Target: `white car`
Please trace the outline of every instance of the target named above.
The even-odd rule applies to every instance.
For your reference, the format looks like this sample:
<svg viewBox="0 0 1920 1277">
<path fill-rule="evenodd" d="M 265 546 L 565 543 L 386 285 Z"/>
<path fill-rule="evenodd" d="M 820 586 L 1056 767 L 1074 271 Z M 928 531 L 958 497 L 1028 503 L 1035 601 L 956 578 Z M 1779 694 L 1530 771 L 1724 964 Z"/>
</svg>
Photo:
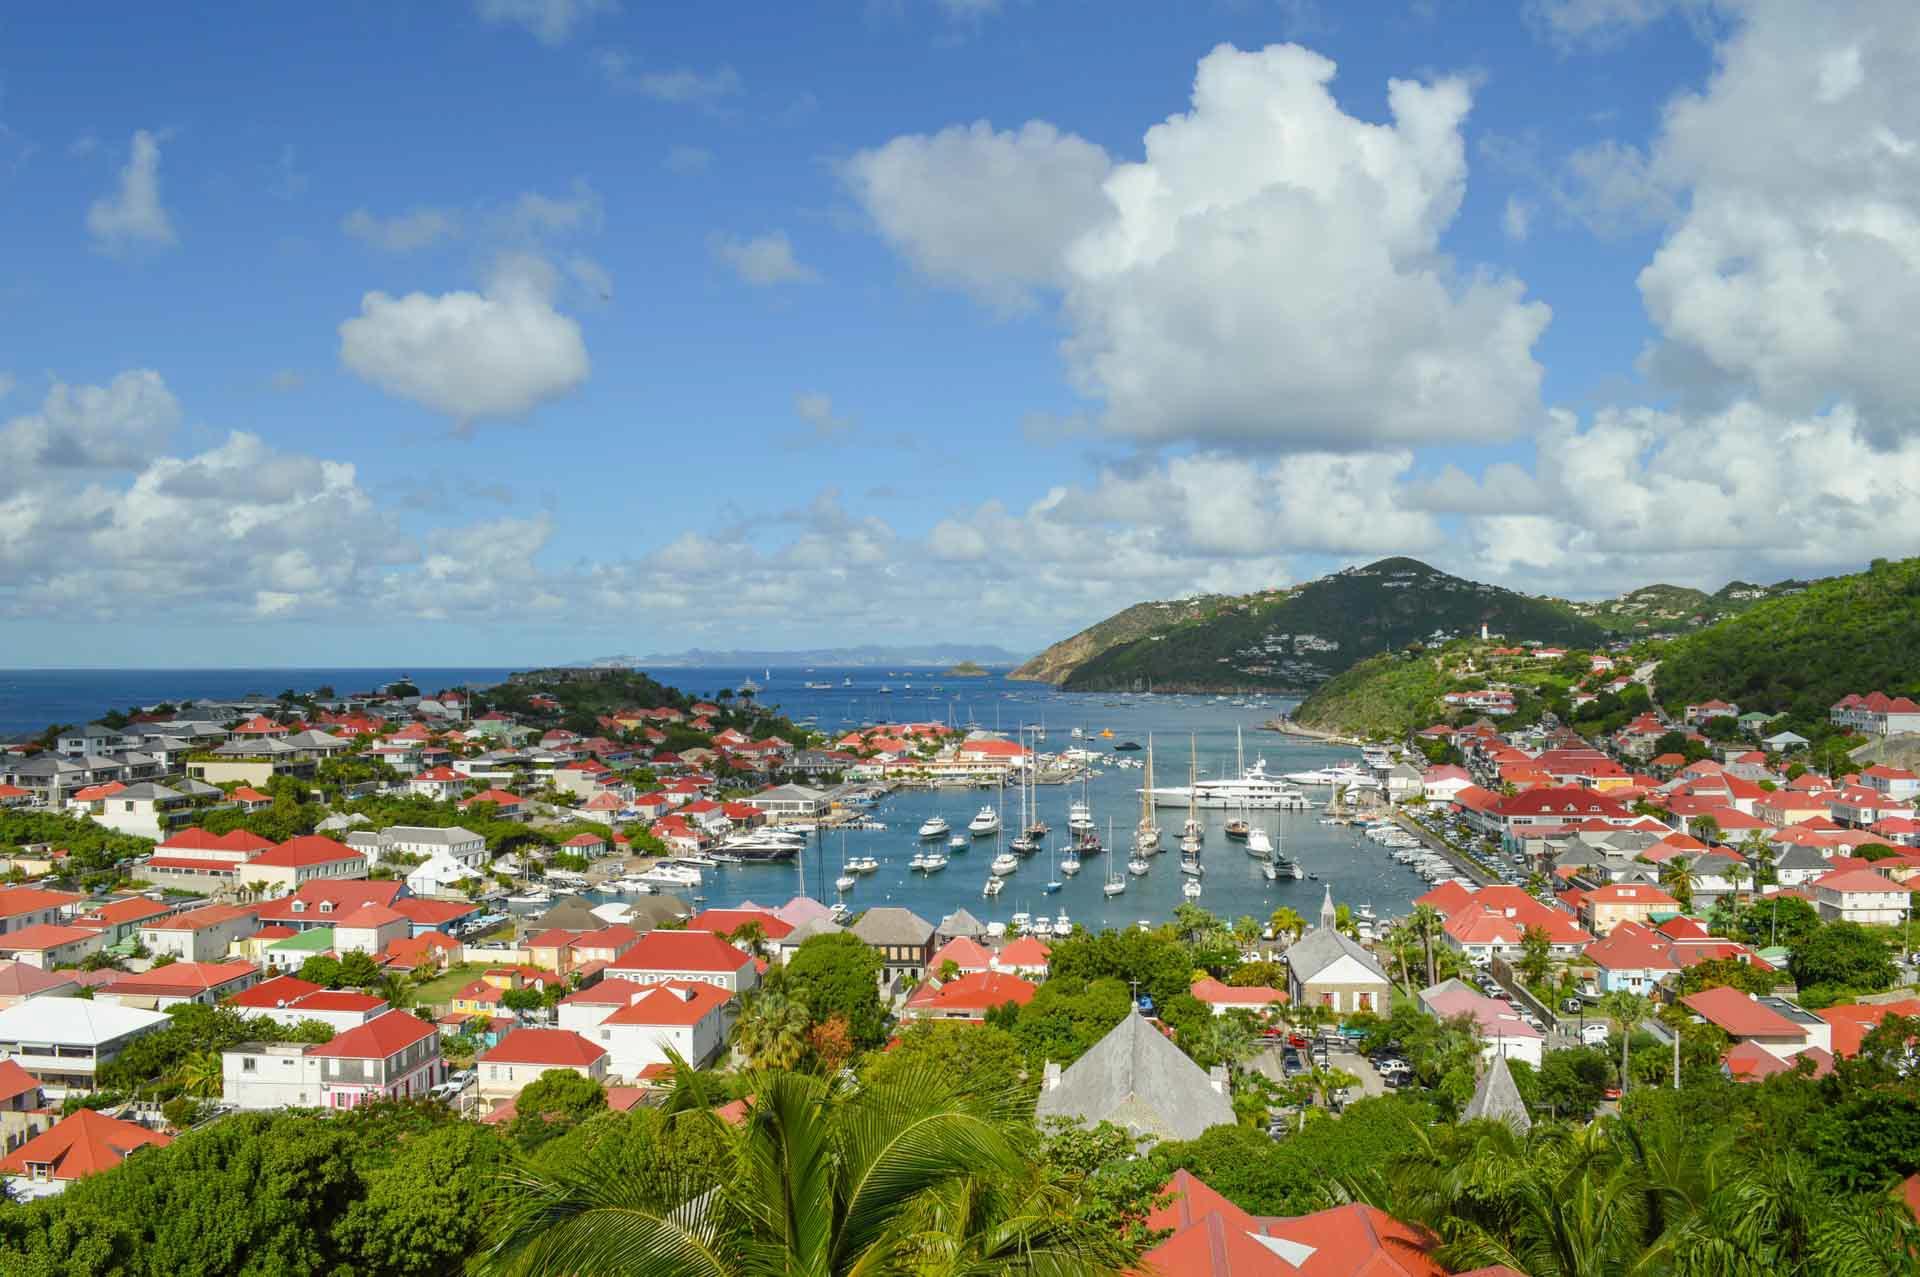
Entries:
<svg viewBox="0 0 1920 1277">
<path fill-rule="evenodd" d="M 1587 1023 L 1581 1030 L 1580 1035 L 1583 1044 L 1589 1046 L 1605 1044 L 1610 1036 L 1609 1026 L 1604 1022 Z"/>
</svg>

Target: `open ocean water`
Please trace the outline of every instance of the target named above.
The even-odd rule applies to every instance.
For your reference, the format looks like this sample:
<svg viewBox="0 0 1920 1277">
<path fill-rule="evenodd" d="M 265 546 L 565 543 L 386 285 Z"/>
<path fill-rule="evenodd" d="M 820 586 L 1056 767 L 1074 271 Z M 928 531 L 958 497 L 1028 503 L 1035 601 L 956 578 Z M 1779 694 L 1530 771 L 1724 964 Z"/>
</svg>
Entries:
<svg viewBox="0 0 1920 1277">
<path fill-rule="evenodd" d="M 1025 724 L 1045 727 L 1044 753 L 1079 744 L 1097 751 L 1127 740 L 1155 744 L 1159 785 L 1184 784 L 1191 740 L 1202 777 L 1229 774 L 1234 766 L 1236 727 L 1242 732 L 1247 763 L 1264 756 L 1271 773 L 1302 771 L 1357 757 L 1353 749 L 1258 730 L 1292 702 L 1269 696 L 1248 707 L 1211 696 L 1069 693 L 1000 677 L 950 678 L 928 670 L 859 668 L 765 669 L 666 667 L 647 671 L 664 683 L 703 696 L 753 680 L 763 703 L 829 735 L 876 721 L 946 721 L 1014 734 Z M 882 864 L 843 897 L 856 910 L 882 904 L 907 906 L 933 922 L 962 905 L 984 921 L 1004 921 L 1017 911 L 1058 915 L 1097 929 L 1167 918 L 1181 899 L 1176 844 L 1183 811 L 1159 809 L 1165 849 L 1144 879 L 1125 876 L 1126 851 L 1087 858 L 1079 875 L 1064 879 L 1049 867 L 1066 844 L 1068 806 L 1081 792 L 1078 786 L 1040 786 L 1040 816 L 1052 826 L 1048 849 L 1026 860 L 997 899 L 982 895 L 996 840 L 976 839 L 942 871 L 928 876 L 908 869 L 922 821 L 937 812 L 959 833 L 995 790 L 900 790 L 872 812 L 886 830 L 837 833 L 818 841 L 794 864 L 711 868 L 699 893 L 707 905 L 778 904 L 797 892 L 831 901 L 842 856 L 871 855 Z M 51 722 L 85 723 L 106 710 L 192 697 L 231 698 L 331 686 L 339 693 L 369 689 L 408 675 L 426 691 L 501 681 L 508 668 L 395 668 L 380 669 L 120 670 L 0 670 L 0 736 L 36 733 Z M 1203 905 L 1218 915 L 1264 917 L 1284 903 L 1312 919 L 1329 885 L 1337 903 L 1372 905 L 1382 917 L 1404 913 L 1427 884 L 1354 829 L 1323 825 L 1317 811 L 1254 813 L 1314 878 L 1267 883 L 1241 845 L 1223 836 L 1229 812 L 1201 812 L 1207 827 Z M 1090 800 L 1103 837 L 1111 817 L 1114 845 L 1129 847 L 1144 772 L 1106 765 L 1090 780 Z M 1015 790 L 1006 794 L 1001 839 L 1010 838 L 1020 822 Z M 1127 878 L 1127 891 L 1110 899 L 1101 892 L 1108 871 Z M 1058 894 L 1043 890 L 1052 877 L 1065 882 Z M 1324 802 L 1325 789 L 1307 792 Z"/>
</svg>

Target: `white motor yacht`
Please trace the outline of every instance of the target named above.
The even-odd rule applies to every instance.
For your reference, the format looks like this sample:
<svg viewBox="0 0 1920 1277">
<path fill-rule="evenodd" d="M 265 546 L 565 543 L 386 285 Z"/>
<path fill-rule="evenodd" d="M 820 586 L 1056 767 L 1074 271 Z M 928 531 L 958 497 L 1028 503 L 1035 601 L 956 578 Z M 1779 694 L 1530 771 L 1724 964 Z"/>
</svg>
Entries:
<svg viewBox="0 0 1920 1277">
<path fill-rule="evenodd" d="M 1258 827 L 1252 827 L 1248 833 L 1246 843 L 1247 854 L 1258 859 L 1269 859 L 1273 849 L 1271 839 L 1266 830 Z"/>
<path fill-rule="evenodd" d="M 1262 874 L 1267 881 L 1276 881 L 1279 876 L 1277 868 L 1270 860 L 1261 865 Z"/>
<path fill-rule="evenodd" d="M 992 805 L 984 806 L 969 823 L 968 832 L 975 838 L 989 837 L 999 832 L 1001 825 L 1000 815 Z"/>
<path fill-rule="evenodd" d="M 662 862 L 643 872 L 639 878 L 651 885 L 673 888 L 684 887 L 697 887 L 703 883 L 702 871 L 695 867 L 668 862 Z"/>
<path fill-rule="evenodd" d="M 1180 873 L 1186 876 L 1196 878 L 1204 876 L 1204 866 L 1198 858 L 1190 857 L 1183 857 L 1180 862 Z"/>
<path fill-rule="evenodd" d="M 1010 929 L 1026 932 L 1030 929 L 1032 921 L 1030 913 L 1023 911 L 1017 911 L 1010 917 Z"/>
<path fill-rule="evenodd" d="M 944 838 L 949 834 L 950 826 L 943 816 L 935 815 L 928 818 L 919 828 L 919 837 L 923 839 Z"/>
<path fill-rule="evenodd" d="M 1096 827 L 1092 815 L 1090 805 L 1084 801 L 1074 801 L 1069 808 L 1068 829 L 1075 834 L 1081 834 L 1093 831 Z"/>
<path fill-rule="evenodd" d="M 1053 927 L 1056 937 L 1064 937 L 1071 934 L 1072 924 L 1068 914 L 1062 909 L 1054 919 Z"/>
<path fill-rule="evenodd" d="M 850 890 L 857 884 L 857 879 L 850 874 L 844 874 L 835 879 L 835 889 L 843 893 Z"/>
<path fill-rule="evenodd" d="M 934 852 L 913 857 L 909 867 L 929 874 L 943 870 L 949 864 L 949 859 L 944 853 Z"/>
<path fill-rule="evenodd" d="M 879 861 L 875 858 L 870 856 L 854 857 L 847 861 L 844 867 L 850 872 L 857 874 L 871 874 L 877 871 L 879 867 Z"/>
<path fill-rule="evenodd" d="M 955 852 L 959 852 L 967 850 L 969 846 L 969 840 L 965 835 L 955 834 L 949 840 L 949 849 Z"/>
<path fill-rule="evenodd" d="M 1142 856 L 1136 855 L 1127 861 L 1127 872 L 1136 877 L 1148 875 L 1150 869 L 1150 862 Z"/>
<path fill-rule="evenodd" d="M 990 863 L 990 872 L 997 877 L 1002 877 L 1014 873 L 1018 868 L 1019 862 L 1018 858 L 1009 853 L 1002 852 Z"/>
<path fill-rule="evenodd" d="M 1202 883 L 1197 879 L 1191 878 L 1182 883 L 1182 895 L 1188 899 L 1198 899 L 1202 894 Z"/>
<path fill-rule="evenodd" d="M 990 897 L 998 896 L 1004 888 L 1004 880 L 1000 877 L 995 876 L 987 879 L 983 887 L 983 895 Z"/>
</svg>

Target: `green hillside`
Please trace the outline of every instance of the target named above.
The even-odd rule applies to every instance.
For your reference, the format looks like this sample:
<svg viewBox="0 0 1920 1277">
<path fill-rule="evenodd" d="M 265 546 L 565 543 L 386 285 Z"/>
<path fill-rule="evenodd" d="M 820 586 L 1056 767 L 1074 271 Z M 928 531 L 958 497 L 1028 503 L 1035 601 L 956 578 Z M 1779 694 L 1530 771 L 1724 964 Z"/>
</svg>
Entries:
<svg viewBox="0 0 1920 1277">
<path fill-rule="evenodd" d="M 1920 558 L 1896 561 L 1876 560 L 1866 572 L 1800 585 L 1769 587 L 1777 593 L 1723 622 L 1666 644 L 1654 684 L 1662 702 L 1680 703 L 1717 697 L 1738 703 L 1743 710 L 1786 711 L 1801 719 L 1823 720 L 1830 705 L 1849 692 L 1879 689 L 1895 695 L 1920 693 Z"/>
<path fill-rule="evenodd" d="M 1081 665 L 1113 647 L 1181 622 L 1209 615 L 1222 606 L 1239 601 L 1225 596 L 1203 596 L 1193 599 L 1173 601 L 1152 601 L 1136 604 L 1049 647 L 1008 674 L 1009 679 L 1061 683 Z"/>
<path fill-rule="evenodd" d="M 1325 682 L 1294 711 L 1293 719 L 1303 725 L 1366 737 L 1396 737 L 1443 716 L 1439 697 L 1449 686 L 1434 659 L 1402 653 L 1384 653 L 1365 660 Z"/>
<path fill-rule="evenodd" d="M 1412 559 L 1396 557 L 1337 573 L 1289 590 L 1207 601 L 1182 619 L 1093 655 L 1065 675 L 1067 690 L 1189 689 L 1206 690 L 1249 687 L 1298 690 L 1312 688 L 1370 656 L 1422 642 L 1478 633 L 1482 625 L 1506 638 L 1585 646 L 1605 638 L 1602 628 L 1554 603 L 1453 576 Z"/>
<path fill-rule="evenodd" d="M 1646 586 L 1609 599 L 1582 601 L 1553 600 L 1572 614 L 1623 637 L 1686 633 L 1711 625 L 1745 611 L 1769 599 L 1784 596 L 1805 587 L 1806 582 L 1789 580 L 1768 586 L 1736 581 L 1711 594 L 1689 587 L 1661 584 Z"/>
</svg>

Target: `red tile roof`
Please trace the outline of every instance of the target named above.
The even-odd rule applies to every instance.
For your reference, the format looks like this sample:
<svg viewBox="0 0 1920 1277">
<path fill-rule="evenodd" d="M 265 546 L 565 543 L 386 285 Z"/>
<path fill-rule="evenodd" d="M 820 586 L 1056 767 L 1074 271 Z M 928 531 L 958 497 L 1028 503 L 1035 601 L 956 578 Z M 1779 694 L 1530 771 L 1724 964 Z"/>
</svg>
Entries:
<svg viewBox="0 0 1920 1277">
<path fill-rule="evenodd" d="M 416 925 L 438 926 L 450 921 L 477 913 L 480 908 L 475 905 L 451 901 L 431 900 L 410 897 L 391 901 L 390 908 Z"/>
<path fill-rule="evenodd" d="M 243 829 L 232 830 L 225 834 L 214 835 L 194 826 L 177 831 L 155 849 L 163 852 L 222 851 L 249 853 L 269 850 L 275 845 L 272 840 Z"/>
<path fill-rule="evenodd" d="M 653 931 L 646 934 L 612 964 L 612 971 L 680 971 L 737 972 L 752 961 L 747 954 L 710 933 L 689 931 Z"/>
<path fill-rule="evenodd" d="M 175 962 L 143 972 L 119 974 L 99 991 L 107 994 L 156 995 L 178 994 L 187 995 L 210 991 L 257 974 L 257 969 L 250 961 L 230 962 Z"/>
<path fill-rule="evenodd" d="M 589 1067 L 609 1053 L 604 1048 L 587 1040 L 574 1031 L 564 1029 L 518 1028 L 508 1034 L 501 1042 L 478 1057 L 481 1063 L 530 1064 L 557 1067 Z"/>
<path fill-rule="evenodd" d="M 258 908 L 252 906 L 211 905 L 191 910 L 142 925 L 142 930 L 173 931 L 195 931 L 208 927 L 226 924 L 255 916 Z"/>
<path fill-rule="evenodd" d="M 0 1103 L 4 1103 L 39 1090 L 42 1084 L 23 1068 L 16 1060 L 0 1060 Z"/>
<path fill-rule="evenodd" d="M 330 1042 L 310 1048 L 308 1054 L 312 1056 L 369 1059 L 385 1059 L 436 1033 L 435 1027 L 407 1012 L 394 1010 L 364 1024 L 337 1034 Z"/>
<path fill-rule="evenodd" d="M 1289 1001 L 1285 991 L 1263 986 L 1233 986 L 1214 979 L 1206 979 L 1193 983 L 1191 990 L 1193 996 L 1209 1006 L 1220 1006 L 1260 1008 Z"/>
<path fill-rule="evenodd" d="M 288 1005 L 309 994 L 321 992 L 324 987 L 287 974 L 269 979 L 226 999 L 228 1005 L 243 1009 L 271 1009 Z"/>
<path fill-rule="evenodd" d="M 1010 1002 L 1023 1006 L 1031 1001 L 1037 990 L 1037 985 L 1005 972 L 972 972 L 935 987 L 932 983 L 921 984 L 906 1001 L 908 1010 L 945 1014 L 964 1013 L 981 1014 Z"/>
<path fill-rule="evenodd" d="M 668 981 L 644 987 L 651 990 L 638 999 L 617 1010 L 602 1023 L 609 1025 L 668 1026 L 681 1027 L 695 1025 L 729 1001 L 733 995 L 728 990 L 704 982 Z"/>
<path fill-rule="evenodd" d="M 82 941 L 101 939 L 97 929 L 47 924 L 36 924 L 0 936 L 0 951 L 42 951 Z"/>
<path fill-rule="evenodd" d="M 28 887 L 13 887 L 0 890 L 0 918 L 17 916 L 25 913 L 66 907 L 81 902 L 85 897 L 76 894 L 44 890 Z"/>
<path fill-rule="evenodd" d="M 134 1150 L 144 1146 L 165 1147 L 171 1138 L 84 1107 L 65 1117 L 48 1130 L 28 1141 L 0 1162 L 0 1172 L 26 1176 L 30 1165 L 49 1165 L 52 1180 L 71 1180 L 113 1168 Z"/>
<path fill-rule="evenodd" d="M 706 931 L 724 938 L 746 923 L 758 923 L 768 941 L 782 939 L 794 930 L 794 926 L 769 911 L 738 909 L 706 909 L 688 919 L 687 930 Z"/>
<path fill-rule="evenodd" d="M 1711 1023 L 1735 1037 L 1774 1037 L 1805 1038 L 1804 1029 L 1740 990 L 1724 986 L 1684 996 L 1680 1001 Z"/>
<path fill-rule="evenodd" d="M 298 868 L 350 860 L 365 861 L 363 856 L 338 842 L 318 835 L 307 835 L 295 838 L 255 857 L 248 862 L 248 867 L 275 867 Z"/>
<path fill-rule="evenodd" d="M 1920 999 L 1910 998 L 1891 1003 L 1838 1005 L 1813 1012 L 1829 1024 L 1833 1055 L 1844 1058 L 1851 1058 L 1859 1053 L 1864 1038 L 1887 1016 L 1920 1017 Z"/>
</svg>

